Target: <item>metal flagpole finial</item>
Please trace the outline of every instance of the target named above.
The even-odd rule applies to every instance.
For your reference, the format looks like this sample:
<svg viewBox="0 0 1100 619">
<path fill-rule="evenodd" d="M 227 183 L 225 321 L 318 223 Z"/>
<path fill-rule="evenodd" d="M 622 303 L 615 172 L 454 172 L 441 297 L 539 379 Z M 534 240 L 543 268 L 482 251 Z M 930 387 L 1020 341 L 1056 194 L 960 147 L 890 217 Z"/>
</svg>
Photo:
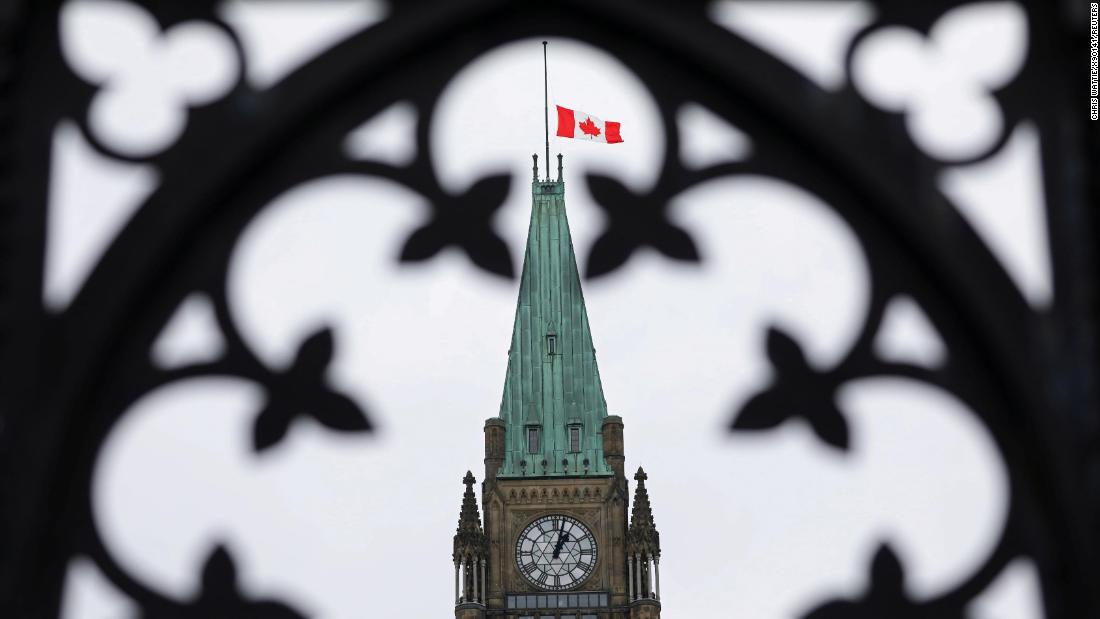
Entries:
<svg viewBox="0 0 1100 619">
<path fill-rule="evenodd" d="M 549 144 L 548 117 L 548 76 L 547 49 L 548 41 L 542 41 L 544 48 L 544 114 L 545 146 L 546 180 L 550 182 L 550 167 Z"/>
</svg>

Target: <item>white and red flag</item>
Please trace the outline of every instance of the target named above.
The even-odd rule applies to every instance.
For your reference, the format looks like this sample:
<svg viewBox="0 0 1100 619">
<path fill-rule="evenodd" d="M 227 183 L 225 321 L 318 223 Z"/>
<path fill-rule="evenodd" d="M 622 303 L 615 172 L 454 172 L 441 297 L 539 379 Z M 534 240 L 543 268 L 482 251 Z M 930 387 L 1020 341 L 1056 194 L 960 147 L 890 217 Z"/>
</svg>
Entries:
<svg viewBox="0 0 1100 619">
<path fill-rule="evenodd" d="M 558 120 L 557 136 L 607 143 L 619 143 L 623 142 L 620 131 L 620 122 L 605 121 L 584 112 L 563 107 L 558 104 L 557 108 Z"/>
</svg>

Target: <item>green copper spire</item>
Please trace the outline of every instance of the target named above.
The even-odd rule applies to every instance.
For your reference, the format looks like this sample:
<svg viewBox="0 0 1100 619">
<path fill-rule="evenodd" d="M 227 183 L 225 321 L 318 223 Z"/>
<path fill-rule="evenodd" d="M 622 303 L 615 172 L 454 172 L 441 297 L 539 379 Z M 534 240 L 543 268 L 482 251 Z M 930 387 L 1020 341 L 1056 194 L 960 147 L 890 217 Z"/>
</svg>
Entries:
<svg viewBox="0 0 1100 619">
<path fill-rule="evenodd" d="M 564 185 L 559 154 L 558 180 L 539 180 L 534 166 L 532 211 L 500 414 L 506 429 L 504 461 L 497 477 L 602 476 L 614 474 L 604 459 L 601 430 L 607 412 L 564 203 Z"/>
</svg>

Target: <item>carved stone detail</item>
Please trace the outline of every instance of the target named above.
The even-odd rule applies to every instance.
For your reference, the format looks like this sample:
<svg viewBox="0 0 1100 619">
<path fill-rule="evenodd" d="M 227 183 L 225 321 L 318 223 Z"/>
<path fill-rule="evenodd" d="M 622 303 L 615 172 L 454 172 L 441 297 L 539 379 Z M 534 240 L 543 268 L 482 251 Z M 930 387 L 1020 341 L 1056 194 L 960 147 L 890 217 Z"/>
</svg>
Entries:
<svg viewBox="0 0 1100 619">
<path fill-rule="evenodd" d="M 580 487 L 576 486 L 568 487 L 551 487 L 510 489 L 506 497 L 506 504 L 561 504 L 590 503 L 604 503 L 604 497 L 603 488 L 588 486 Z"/>
</svg>

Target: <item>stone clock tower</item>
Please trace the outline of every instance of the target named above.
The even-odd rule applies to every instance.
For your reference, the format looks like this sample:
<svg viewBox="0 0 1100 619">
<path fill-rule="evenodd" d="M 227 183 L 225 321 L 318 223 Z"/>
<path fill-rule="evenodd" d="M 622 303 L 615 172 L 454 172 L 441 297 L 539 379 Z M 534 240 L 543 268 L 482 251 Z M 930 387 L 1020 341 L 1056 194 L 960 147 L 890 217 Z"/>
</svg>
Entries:
<svg viewBox="0 0 1100 619">
<path fill-rule="evenodd" d="M 485 421 L 485 475 L 481 490 L 482 525 L 472 472 L 465 475 L 466 488 L 454 545 L 456 619 L 655 619 L 660 617 L 659 541 L 641 468 L 633 477 L 636 482 L 632 504 L 626 475 L 622 418 L 607 413 L 565 209 L 561 158 L 558 154 L 558 180 L 538 180 L 537 159 L 533 174 L 533 206 L 500 414 Z"/>
</svg>

